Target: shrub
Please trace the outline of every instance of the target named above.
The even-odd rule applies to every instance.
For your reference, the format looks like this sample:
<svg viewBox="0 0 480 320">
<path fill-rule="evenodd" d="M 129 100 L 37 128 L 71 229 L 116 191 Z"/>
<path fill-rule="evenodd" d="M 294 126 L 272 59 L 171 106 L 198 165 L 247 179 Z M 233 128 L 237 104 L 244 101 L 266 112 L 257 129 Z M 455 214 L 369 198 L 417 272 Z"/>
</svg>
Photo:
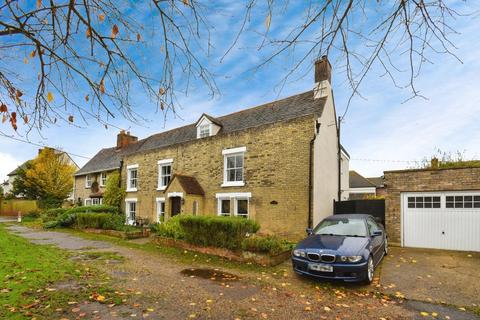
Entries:
<svg viewBox="0 0 480 320">
<path fill-rule="evenodd" d="M 103 197 L 103 200 L 105 204 L 115 207 L 120 208 L 125 194 L 125 188 L 120 181 L 120 174 L 117 172 L 113 172 L 109 174 L 108 173 L 105 190 Z"/>
<path fill-rule="evenodd" d="M 43 224 L 43 226 L 45 229 L 56 228 L 57 226 L 57 221 L 55 220 L 51 221 L 49 221 Z"/>
<path fill-rule="evenodd" d="M 42 211 L 38 209 L 34 209 L 29 211 L 25 214 L 24 215 L 25 218 L 34 218 L 32 219 L 39 218 L 41 216 L 42 212 Z"/>
<path fill-rule="evenodd" d="M 107 213 L 118 214 L 120 210 L 116 207 L 105 205 L 94 205 L 92 206 L 81 206 L 73 208 L 68 210 L 70 213 L 86 213 L 90 212 L 93 213 L 97 212 L 98 213 Z"/>
<path fill-rule="evenodd" d="M 176 239 L 184 239 L 185 237 L 184 231 L 180 225 L 180 220 L 181 216 L 177 216 L 170 218 L 168 221 L 161 224 L 157 225 L 158 227 L 156 229 L 156 233 L 161 236 Z"/>
<path fill-rule="evenodd" d="M 274 254 L 278 254 L 285 251 L 293 249 L 294 244 L 287 241 L 287 240 L 274 236 L 254 236 L 246 238 L 242 241 L 242 249 L 246 251 L 257 252 L 261 253 Z"/>
<path fill-rule="evenodd" d="M 76 219 L 75 226 L 78 228 L 93 228 L 100 229 L 117 230 L 122 228 L 124 224 L 124 217 L 120 215 L 117 215 L 109 213 L 76 213 Z"/>
<path fill-rule="evenodd" d="M 256 233 L 260 227 L 255 221 L 239 217 L 198 216 L 180 216 L 180 226 L 184 233 L 184 239 L 188 242 L 196 245 L 205 246 L 211 246 L 225 248 L 233 250 L 241 249 L 241 244 L 247 233 Z"/>
<path fill-rule="evenodd" d="M 69 227 L 73 225 L 76 221 L 76 213 L 71 213 L 68 211 L 65 212 L 59 216 L 56 222 L 58 227 Z"/>
<path fill-rule="evenodd" d="M 55 209 L 49 209 L 43 212 L 41 216 L 42 216 L 42 220 L 43 222 L 47 222 L 57 220 L 59 216 L 67 211 L 67 209 L 61 208 L 57 208 Z"/>
</svg>

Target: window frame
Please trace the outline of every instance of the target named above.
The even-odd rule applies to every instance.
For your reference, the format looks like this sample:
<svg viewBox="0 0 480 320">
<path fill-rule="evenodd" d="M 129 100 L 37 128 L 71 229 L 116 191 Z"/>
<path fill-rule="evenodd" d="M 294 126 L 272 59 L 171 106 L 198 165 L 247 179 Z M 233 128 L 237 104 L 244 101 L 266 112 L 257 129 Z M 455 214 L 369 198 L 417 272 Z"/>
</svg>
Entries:
<svg viewBox="0 0 480 320">
<path fill-rule="evenodd" d="M 138 214 L 138 206 L 137 204 L 138 202 L 136 198 L 128 198 L 124 200 L 126 204 L 125 209 L 125 224 L 127 224 L 131 225 L 135 224 L 136 218 L 136 217 Z M 134 203 L 135 205 L 134 216 L 134 220 L 131 219 L 130 220 L 132 211 L 131 210 L 131 204 Z"/>
<path fill-rule="evenodd" d="M 250 218 L 250 204 L 252 195 L 249 191 L 245 193 L 220 193 L 216 194 L 217 202 L 217 216 L 230 216 Z M 247 214 L 239 214 L 238 210 L 239 208 L 238 201 L 247 201 Z M 222 212 L 222 201 L 226 201 L 226 200 L 230 201 L 229 213 Z M 233 203 L 233 212 L 232 209 L 232 201 Z"/>
<path fill-rule="evenodd" d="M 126 192 L 134 192 L 138 191 L 139 181 L 139 168 L 138 164 L 133 164 L 135 165 L 128 165 L 127 168 L 127 179 L 126 184 L 127 182 Z M 131 185 L 132 178 L 131 176 L 133 171 L 136 171 L 135 184 L 135 185 L 133 188 Z"/>
<path fill-rule="evenodd" d="M 245 159 L 246 147 L 237 147 L 239 148 L 226 149 L 221 152 L 224 158 L 223 179 L 222 187 L 243 186 L 245 185 Z M 242 156 L 242 167 L 236 167 L 236 166 L 232 169 L 228 169 L 228 158 L 232 157 L 236 157 L 238 156 Z M 241 168 L 242 180 L 228 181 L 229 176 L 228 174 L 229 170 L 237 170 Z"/>
<path fill-rule="evenodd" d="M 84 206 L 92 206 L 92 202 L 93 203 L 91 198 L 85 198 L 84 201 Z M 89 204 L 86 203 L 89 202 Z"/>
<path fill-rule="evenodd" d="M 101 187 L 105 187 L 106 185 L 107 177 L 107 173 L 105 172 L 101 172 L 100 177 L 100 181 L 99 186 Z"/>
<path fill-rule="evenodd" d="M 465 210 L 480 209 L 480 195 L 476 194 L 461 193 L 457 194 L 445 194 L 445 209 L 467 209 Z M 470 206 L 466 206 L 469 202 Z"/>
<path fill-rule="evenodd" d="M 211 136 L 211 130 L 212 132 L 211 124 L 201 124 L 203 125 L 199 125 L 198 130 L 198 138 L 205 138 Z"/>
<path fill-rule="evenodd" d="M 420 196 L 416 195 L 410 195 L 408 196 L 407 197 L 407 208 L 410 209 L 441 209 L 442 207 L 442 197 L 439 195 L 424 195 Z M 426 199 L 431 198 L 428 200 Z"/>
<path fill-rule="evenodd" d="M 91 174 L 87 174 L 85 177 L 85 188 L 91 188 L 93 181 L 92 176 Z"/>
<path fill-rule="evenodd" d="M 165 159 L 157 161 L 158 173 L 157 190 L 161 191 L 165 190 L 171 180 L 172 180 L 173 176 L 173 159 Z M 168 176 L 162 174 L 163 167 L 170 167 L 170 171 L 168 183 L 164 184 L 163 183 L 163 178 Z"/>
<path fill-rule="evenodd" d="M 157 223 L 162 223 L 161 218 L 160 218 L 162 215 L 165 220 L 166 202 L 164 197 L 161 198 L 156 198 L 156 213 L 157 213 L 156 217 Z M 163 205 L 163 212 L 162 209 L 162 203 Z"/>
</svg>

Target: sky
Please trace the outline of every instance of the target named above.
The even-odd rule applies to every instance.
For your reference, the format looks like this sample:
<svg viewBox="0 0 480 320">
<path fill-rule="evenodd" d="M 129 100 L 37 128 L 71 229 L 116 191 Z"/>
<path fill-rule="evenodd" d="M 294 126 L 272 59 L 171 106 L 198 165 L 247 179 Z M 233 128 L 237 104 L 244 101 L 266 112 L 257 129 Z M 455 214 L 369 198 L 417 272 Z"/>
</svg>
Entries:
<svg viewBox="0 0 480 320">
<path fill-rule="evenodd" d="M 416 79 L 416 87 L 424 98 L 408 99 L 412 96 L 410 90 L 395 87 L 378 67 L 373 68 L 360 88 L 361 96 L 353 97 L 341 128 L 341 141 L 351 157 L 350 168 L 365 176 L 378 176 L 387 170 L 410 168 L 417 165 L 422 159 L 429 158 L 439 149 L 445 152 L 462 152 L 465 159 L 480 159 L 480 58 L 480 43 L 477 38 L 480 27 L 480 16 L 473 2 L 452 2 L 462 12 L 477 12 L 452 23 L 458 33 L 451 35 L 456 47 L 454 52 L 461 62 L 451 55 L 433 54 Z M 313 89 L 313 59 L 306 60 L 298 71 L 283 87 L 278 84 L 291 67 L 294 59 L 290 56 L 276 60 L 260 69 L 254 69 L 265 56 L 265 52 L 257 50 L 264 37 L 259 36 L 265 29 L 265 13 L 260 10 L 253 16 L 249 28 L 239 39 L 234 49 L 222 60 L 223 55 L 234 39 L 241 25 L 240 16 L 244 9 L 242 1 L 218 1 L 218 7 L 208 12 L 208 17 L 214 27 L 210 40 L 213 45 L 208 56 L 202 60 L 211 70 L 220 92 L 212 98 L 207 90 L 194 80 L 188 94 L 178 93 L 177 114 L 164 114 L 156 112 L 155 104 L 145 98 L 141 91 L 132 91 L 135 107 L 147 120 L 139 124 L 133 123 L 119 117 L 110 121 L 118 127 L 125 128 L 141 139 L 155 133 L 195 122 L 202 113 L 219 116 Z M 88 126 L 79 127 L 63 124 L 42 129 L 41 134 L 33 133 L 28 138 L 33 142 L 58 148 L 73 154 L 73 158 L 81 167 L 102 148 L 115 146 L 118 129 L 111 127 L 107 129 L 91 120 Z M 34 158 L 39 147 L 0 137 L 0 181 L 4 180 L 9 172 L 25 161 Z M 347 85 L 344 70 L 340 59 L 334 55 L 331 59 L 333 70 L 332 85 L 338 115 L 344 114 L 351 91 Z M 295 19 L 304 9 L 298 2 L 293 2 L 289 10 L 272 12 L 269 34 L 281 37 L 293 23 L 299 23 Z M 158 48 L 154 44 L 144 47 L 143 57 L 151 59 Z M 152 60 L 144 68 L 155 69 L 158 65 Z M 363 43 L 353 43 L 359 47 Z"/>
</svg>

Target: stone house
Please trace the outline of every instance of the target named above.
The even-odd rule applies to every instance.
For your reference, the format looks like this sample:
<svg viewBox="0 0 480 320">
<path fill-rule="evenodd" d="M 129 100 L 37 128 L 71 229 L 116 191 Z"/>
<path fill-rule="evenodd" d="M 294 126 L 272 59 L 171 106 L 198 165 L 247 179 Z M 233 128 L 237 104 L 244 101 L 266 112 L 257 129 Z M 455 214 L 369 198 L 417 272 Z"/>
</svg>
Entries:
<svg viewBox="0 0 480 320">
<path fill-rule="evenodd" d="M 386 211 L 385 217 L 387 232 L 391 243 L 395 243 L 403 246 L 410 247 L 474 251 L 480 251 L 480 166 L 468 166 L 466 167 L 442 168 L 435 167 L 423 169 L 417 169 L 390 171 L 384 172 L 384 185 L 386 189 L 385 200 Z"/>
<path fill-rule="evenodd" d="M 153 135 L 141 140 L 123 131 L 117 136 L 117 146 L 101 150 L 82 168 L 76 173 L 75 198 L 87 205 L 100 203 L 103 190 L 102 183 L 94 184 L 99 187 L 92 190 L 92 181 L 100 181 L 113 170 L 118 170 L 127 191 L 124 208 L 128 224 L 141 217 L 154 222 L 160 222 L 179 214 L 240 216 L 256 220 L 261 226 L 262 231 L 297 238 L 304 235 L 306 227 L 315 225 L 323 218 L 333 213 L 333 202 L 339 198 L 341 175 L 339 158 L 341 154 L 331 82 L 331 65 L 325 57 L 315 63 L 315 85 L 313 90 L 255 107 L 219 117 L 203 114 L 196 123 Z M 348 158 L 344 158 L 341 167 L 348 169 Z"/>
</svg>

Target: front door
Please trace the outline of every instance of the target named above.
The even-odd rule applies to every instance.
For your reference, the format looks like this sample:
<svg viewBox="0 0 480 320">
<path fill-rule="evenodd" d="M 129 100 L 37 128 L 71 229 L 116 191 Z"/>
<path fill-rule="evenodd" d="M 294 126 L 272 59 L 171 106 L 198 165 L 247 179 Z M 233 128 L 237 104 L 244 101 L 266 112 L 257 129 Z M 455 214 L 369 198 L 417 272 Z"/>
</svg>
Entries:
<svg viewBox="0 0 480 320">
<path fill-rule="evenodd" d="M 181 210 L 181 197 L 172 197 L 170 198 L 171 204 L 171 217 L 172 217 L 179 214 Z"/>
</svg>

